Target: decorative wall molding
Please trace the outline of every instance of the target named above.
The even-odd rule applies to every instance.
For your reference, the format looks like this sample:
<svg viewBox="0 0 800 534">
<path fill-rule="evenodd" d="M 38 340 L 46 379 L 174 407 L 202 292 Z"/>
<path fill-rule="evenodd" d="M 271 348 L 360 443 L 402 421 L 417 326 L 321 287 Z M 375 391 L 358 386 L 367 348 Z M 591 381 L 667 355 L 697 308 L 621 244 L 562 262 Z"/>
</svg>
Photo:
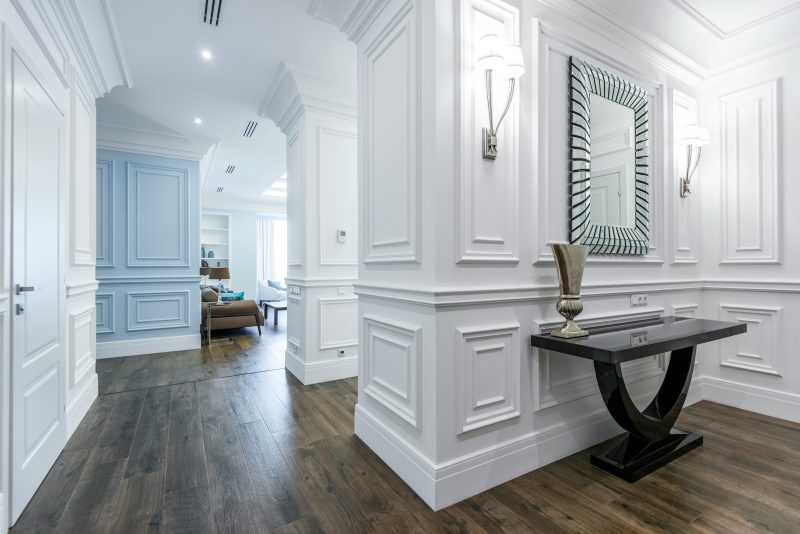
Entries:
<svg viewBox="0 0 800 534">
<path fill-rule="evenodd" d="M 695 317 L 696 313 L 699 308 L 699 304 L 695 303 L 687 304 L 669 305 L 668 308 L 670 313 L 668 314 L 677 317 Z"/>
<path fill-rule="evenodd" d="M 533 348 L 534 383 L 538 392 L 533 394 L 534 412 L 586 397 L 599 394 L 594 368 L 590 361 L 558 354 L 553 355 L 550 351 Z M 611 312 L 581 317 L 580 323 L 582 328 L 593 328 L 613 324 L 655 319 L 663 315 L 664 309 L 659 307 L 640 310 L 627 310 L 623 312 Z M 666 359 L 664 353 L 622 364 L 626 383 L 631 384 L 662 375 L 666 369 Z M 545 333 L 557 328 L 564 323 L 563 318 L 548 320 L 534 320 L 533 334 Z M 563 369 L 562 379 L 554 375 L 554 369 Z"/>
<path fill-rule="evenodd" d="M 96 329 L 96 334 L 106 334 L 115 332 L 115 297 L 114 293 L 96 293 L 95 297 Z"/>
<path fill-rule="evenodd" d="M 459 43 L 455 77 L 460 97 L 460 133 L 458 181 L 459 195 L 459 263 L 517 263 L 519 259 L 519 159 L 517 155 L 519 144 L 519 89 L 498 133 L 500 152 L 496 160 L 490 161 L 482 159 L 482 142 L 481 127 L 488 124 L 485 84 L 476 80 L 473 48 L 483 34 L 495 33 L 506 42 L 519 44 L 519 9 L 501 0 L 460 0 L 456 25 Z M 506 97 L 506 91 L 496 91 L 496 98 Z"/>
<path fill-rule="evenodd" d="M 456 328 L 456 356 L 455 360 L 457 400 L 457 427 L 460 434 L 494 425 L 521 416 L 521 399 L 522 375 L 520 361 L 520 323 L 509 323 L 494 326 L 461 328 Z"/>
<path fill-rule="evenodd" d="M 129 68 L 125 51 L 122 45 L 122 41 L 116 20 L 116 16 L 111 4 L 111 0 L 101 0 L 103 10 L 108 28 L 112 41 L 116 58 L 123 80 L 125 86 L 131 90 L 134 86 L 132 77 Z"/>
<path fill-rule="evenodd" d="M 132 128 L 124 126 L 108 124 L 97 124 L 97 148 L 131 153 L 197 161 L 201 160 L 215 140 L 211 139 L 183 137 L 167 132 Z"/>
<path fill-rule="evenodd" d="M 720 98 L 722 202 L 722 221 L 723 257 L 721 263 L 740 264 L 767 263 L 781 263 L 782 218 L 781 195 L 779 121 L 779 78 L 771 81 L 731 93 Z"/>
<path fill-rule="evenodd" d="M 672 2 L 718 37 L 723 40 L 787 14 L 792 11 L 800 8 L 800 2 L 794 2 L 780 9 L 767 13 L 731 30 L 726 31 L 721 28 L 699 10 L 693 6 L 686 0 L 672 0 Z"/>
<path fill-rule="evenodd" d="M 358 312 L 358 300 L 357 297 L 319 297 L 319 330 L 320 350 L 334 349 L 358 345 L 358 324 L 357 320 Z"/>
<path fill-rule="evenodd" d="M 114 226 L 114 163 L 110 160 L 98 159 L 96 165 L 96 192 L 97 196 L 96 211 L 96 268 L 115 267 Z"/>
<path fill-rule="evenodd" d="M 363 369 L 364 393 L 384 408 L 418 430 L 422 428 L 421 415 L 420 358 L 422 327 L 388 320 L 365 313 L 362 317 L 363 325 Z"/>
<path fill-rule="evenodd" d="M 287 351 L 285 355 L 286 359 L 286 369 L 301 381 L 304 385 L 308 385 L 351 377 L 357 376 L 358 372 L 358 357 L 356 356 L 318 362 L 305 362 L 293 352 Z"/>
<path fill-rule="evenodd" d="M 348 37 L 352 41 L 358 43 L 376 18 L 390 2 L 390 0 L 359 0 L 355 7 L 351 12 L 342 25 L 341 29 Z"/>
<path fill-rule="evenodd" d="M 738 304 L 726 304 L 719 304 L 720 320 L 743 322 L 747 324 L 748 330 L 746 334 L 723 340 L 719 345 L 720 366 L 782 377 L 782 356 L 778 351 L 778 344 L 781 337 L 781 331 L 782 307 L 769 307 Z"/>
<path fill-rule="evenodd" d="M 69 298 L 85 294 L 91 293 L 97 290 L 99 286 L 99 282 L 93 279 L 84 281 L 68 282 L 66 286 L 66 296 Z"/>
<path fill-rule="evenodd" d="M 420 263 L 421 201 L 421 170 L 420 166 L 421 136 L 418 131 L 420 120 L 420 91 L 419 84 L 422 55 L 419 31 L 419 8 L 414 0 L 404 3 L 359 56 L 363 84 L 359 91 L 363 104 L 359 126 L 367 147 L 360 152 L 360 171 L 363 175 L 361 196 L 364 218 L 362 227 L 365 232 L 363 263 Z"/>
<path fill-rule="evenodd" d="M 156 330 L 175 328 L 186 328 L 190 326 L 189 304 L 190 300 L 190 291 L 149 291 L 127 292 L 127 328 L 129 332 L 135 331 Z M 174 309 L 164 309 L 164 305 L 172 303 Z"/>
<path fill-rule="evenodd" d="M 199 284 L 202 277 L 199 275 L 160 275 L 156 276 L 148 275 L 140 275 L 113 276 L 98 276 L 97 278 L 100 285 L 105 286 L 125 284 L 185 284 L 183 283 Z"/>
<path fill-rule="evenodd" d="M 287 263 L 289 268 L 302 268 L 305 258 L 306 210 L 302 201 L 305 196 L 305 181 L 299 178 L 305 175 L 304 159 L 301 153 L 303 149 L 303 132 L 301 128 L 297 128 L 291 132 L 287 133 L 287 153 L 288 189 L 292 192 L 287 197 L 287 220 L 290 215 L 297 224 L 288 224 L 288 238 Z"/>
<path fill-rule="evenodd" d="M 95 307 L 91 306 L 82 310 L 69 313 L 69 337 L 70 341 L 69 350 L 70 363 L 69 367 L 69 388 L 74 387 L 81 382 L 84 377 L 94 370 L 95 354 Z"/>
<path fill-rule="evenodd" d="M 328 224 L 329 213 L 339 207 L 337 222 L 344 224 L 342 218 L 352 216 L 352 223 L 344 226 L 349 232 L 348 241 L 352 241 L 356 236 L 357 225 L 357 212 L 351 208 L 357 205 L 357 133 L 326 127 L 319 127 L 317 140 L 319 181 L 318 185 L 319 247 L 319 266 L 344 265 L 358 265 L 357 244 L 352 247 L 352 258 L 336 256 L 328 249 L 331 242 L 339 246 L 345 245 L 332 239 L 337 228 Z M 331 164 L 329 159 L 343 156 L 353 155 L 352 183 L 343 182 L 341 175 L 329 177 L 332 172 L 342 172 L 342 164 Z M 335 201 L 340 199 L 335 190 L 352 189 L 352 199 L 349 203 Z M 343 142 L 349 146 L 336 145 Z M 328 204 L 332 198 L 333 206 Z"/>
<path fill-rule="evenodd" d="M 128 267 L 190 267 L 189 250 L 189 169 L 128 162 L 127 179 L 128 183 L 127 214 L 128 249 Z M 142 249 L 143 240 L 150 244 L 164 245 L 166 237 L 163 232 L 164 228 L 157 225 L 149 228 L 154 233 L 142 236 L 144 224 L 158 216 L 168 217 L 175 215 L 177 222 L 174 249 L 167 254 L 147 252 Z M 165 198 L 170 191 L 164 188 L 174 184 L 173 198 L 169 199 L 170 208 L 176 213 L 164 213 L 158 209 L 154 215 L 152 202 L 157 198 Z M 142 182 L 142 176 L 158 176 L 157 181 Z M 142 197 L 145 193 L 155 198 Z"/>
<path fill-rule="evenodd" d="M 198 333 L 194 334 L 174 336 L 116 341 L 97 343 L 97 358 L 99 359 L 141 355 L 146 355 L 167 352 L 199 349 L 201 346 L 201 335 Z"/>
<path fill-rule="evenodd" d="M 697 101 L 691 97 L 673 89 L 670 93 L 671 99 L 671 115 L 668 119 L 670 130 L 672 134 L 667 144 L 668 154 L 672 153 L 668 194 L 673 203 L 672 217 L 673 219 L 671 257 L 671 264 L 694 264 L 698 263 L 696 251 L 698 247 L 697 241 L 700 234 L 694 195 L 689 195 L 684 198 L 679 197 L 681 179 L 686 173 L 686 147 L 675 148 L 675 135 L 683 128 L 688 125 L 697 123 Z M 696 177 L 693 185 L 697 185 Z"/>
</svg>

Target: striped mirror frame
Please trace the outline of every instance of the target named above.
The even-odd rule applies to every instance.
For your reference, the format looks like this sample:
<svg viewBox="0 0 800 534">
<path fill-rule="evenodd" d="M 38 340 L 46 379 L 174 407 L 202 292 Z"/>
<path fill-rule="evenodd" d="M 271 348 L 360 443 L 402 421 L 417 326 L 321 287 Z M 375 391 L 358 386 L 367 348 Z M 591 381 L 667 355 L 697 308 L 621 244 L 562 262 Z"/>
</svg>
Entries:
<svg viewBox="0 0 800 534">
<path fill-rule="evenodd" d="M 589 245 L 591 254 L 643 255 L 647 253 L 649 244 L 650 182 L 648 159 L 648 92 L 634 84 L 571 56 L 570 61 L 570 96 L 569 183 L 571 202 L 569 227 L 571 243 Z M 634 110 L 635 163 L 635 226 L 604 226 L 592 224 L 590 219 L 591 209 L 591 139 L 590 96 L 592 93 Z"/>
</svg>

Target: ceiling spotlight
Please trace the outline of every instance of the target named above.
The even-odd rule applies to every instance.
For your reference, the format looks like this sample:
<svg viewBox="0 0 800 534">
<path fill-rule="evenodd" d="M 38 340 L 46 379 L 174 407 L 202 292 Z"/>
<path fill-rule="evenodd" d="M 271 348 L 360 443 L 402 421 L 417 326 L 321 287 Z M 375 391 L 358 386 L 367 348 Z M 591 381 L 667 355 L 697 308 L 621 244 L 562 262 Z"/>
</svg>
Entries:
<svg viewBox="0 0 800 534">
<path fill-rule="evenodd" d="M 198 117 L 194 119 L 194 123 L 197 125 L 201 125 L 203 122 L 204 121 L 200 118 Z"/>
<path fill-rule="evenodd" d="M 210 61 L 213 57 L 213 56 L 210 50 L 205 49 L 201 51 L 201 57 L 205 60 Z"/>
</svg>

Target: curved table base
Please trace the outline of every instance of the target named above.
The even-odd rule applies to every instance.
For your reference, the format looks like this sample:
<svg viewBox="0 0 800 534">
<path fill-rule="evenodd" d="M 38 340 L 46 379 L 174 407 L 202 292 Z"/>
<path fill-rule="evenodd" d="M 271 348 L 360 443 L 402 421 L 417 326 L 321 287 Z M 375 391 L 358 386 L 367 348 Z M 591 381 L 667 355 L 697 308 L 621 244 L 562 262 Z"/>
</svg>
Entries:
<svg viewBox="0 0 800 534">
<path fill-rule="evenodd" d="M 695 346 L 672 351 L 669 365 L 660 388 L 652 402 L 642 411 L 636 408 L 625 386 L 620 365 L 595 361 L 595 372 L 603 399 L 614 420 L 629 432 L 602 453 L 590 456 L 592 464 L 631 482 L 635 481 L 703 443 L 703 437 L 697 434 L 684 432 L 673 428 L 685 401 L 691 380 L 695 357 Z"/>
</svg>

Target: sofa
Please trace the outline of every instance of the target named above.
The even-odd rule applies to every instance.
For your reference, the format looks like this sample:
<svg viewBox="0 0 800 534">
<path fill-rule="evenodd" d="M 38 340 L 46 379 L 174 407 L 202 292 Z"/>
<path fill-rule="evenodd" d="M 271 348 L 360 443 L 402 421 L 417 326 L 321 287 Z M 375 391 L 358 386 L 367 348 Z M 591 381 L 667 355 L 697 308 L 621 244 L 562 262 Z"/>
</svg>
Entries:
<svg viewBox="0 0 800 534">
<path fill-rule="evenodd" d="M 261 328 L 264 324 L 264 315 L 255 300 L 240 300 L 223 302 L 219 302 L 219 289 L 212 286 L 201 286 L 201 333 L 205 334 L 209 343 L 211 342 L 211 335 L 213 330 L 254 326 L 258 327 L 259 335 L 261 335 Z"/>
<path fill-rule="evenodd" d="M 266 301 L 285 301 L 287 298 L 287 290 L 275 286 L 280 284 L 275 281 L 267 280 L 258 280 L 257 293 L 257 302 L 261 304 Z"/>
</svg>

